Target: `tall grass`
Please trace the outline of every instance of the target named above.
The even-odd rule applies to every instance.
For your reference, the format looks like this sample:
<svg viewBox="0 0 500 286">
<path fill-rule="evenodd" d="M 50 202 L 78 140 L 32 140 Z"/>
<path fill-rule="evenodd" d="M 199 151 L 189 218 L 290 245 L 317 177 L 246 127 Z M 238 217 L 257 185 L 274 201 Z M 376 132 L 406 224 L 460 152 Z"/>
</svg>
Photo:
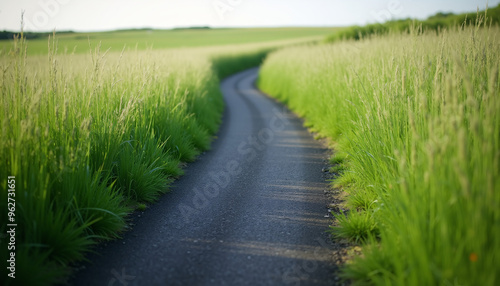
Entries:
<svg viewBox="0 0 500 286">
<path fill-rule="evenodd" d="M 333 160 L 344 165 L 345 171 L 335 183 L 349 193 L 350 216 L 340 218 L 340 227 L 333 233 L 365 244 L 364 254 L 344 269 L 343 275 L 359 285 L 499 285 L 500 241 L 500 83 L 498 78 L 500 58 L 500 28 L 483 26 L 479 20 L 476 25 L 445 30 L 441 33 L 418 33 L 413 28 L 410 33 L 378 36 L 360 41 L 344 41 L 333 44 L 285 49 L 271 54 L 261 69 L 259 85 L 264 91 L 289 105 L 295 111 L 306 118 L 308 126 L 334 140 L 337 154 Z"/>
<path fill-rule="evenodd" d="M 96 242 L 117 237 L 127 228 L 126 217 L 140 203 L 151 203 L 167 190 L 172 180 L 182 174 L 179 163 L 192 161 L 201 151 L 209 149 L 212 136 L 218 129 L 223 109 L 223 100 L 219 90 L 219 76 L 260 64 L 262 54 L 283 43 L 264 44 L 260 46 L 239 47 L 240 55 L 233 47 L 204 49 L 131 51 L 120 53 L 108 53 L 100 49 L 100 45 L 90 44 L 89 54 L 66 55 L 57 53 L 57 40 L 51 38 L 48 43 L 48 56 L 26 56 L 26 40 L 22 36 L 15 41 L 15 47 L 11 52 L 0 57 L 0 104 L 1 108 L 0 175 L 1 210 L 7 210 L 7 176 L 16 176 L 16 218 L 18 226 L 16 236 L 16 280 L 8 278 L 6 265 L 7 241 L 3 238 L 0 244 L 2 285 L 48 285 L 63 281 L 73 263 L 82 259 Z M 6 233 L 7 211 L 1 211 L 1 233 Z"/>
</svg>

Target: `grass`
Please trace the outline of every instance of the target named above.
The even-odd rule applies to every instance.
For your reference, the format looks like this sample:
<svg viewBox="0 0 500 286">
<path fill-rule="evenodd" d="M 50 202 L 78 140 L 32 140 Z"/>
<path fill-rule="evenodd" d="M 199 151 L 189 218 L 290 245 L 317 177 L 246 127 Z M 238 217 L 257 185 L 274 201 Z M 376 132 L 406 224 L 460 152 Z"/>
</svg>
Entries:
<svg viewBox="0 0 500 286">
<path fill-rule="evenodd" d="M 464 23 L 476 23 L 486 12 L 488 16 L 488 24 L 492 25 L 496 25 L 500 24 L 500 4 L 497 7 L 491 8 L 484 11 L 478 11 L 474 13 L 457 14 L 450 14 L 438 13 L 425 20 L 405 19 L 393 20 L 382 23 L 371 24 L 363 26 L 354 26 L 342 29 L 331 35 L 326 38 L 326 42 L 333 42 L 352 39 L 358 40 L 375 35 L 381 35 L 396 32 L 400 33 L 405 32 L 409 32 L 412 27 L 420 27 L 422 30 L 431 31 L 438 33 L 444 29 L 449 29 Z"/>
<path fill-rule="evenodd" d="M 127 215 L 135 209 L 143 210 L 169 189 L 169 184 L 182 173 L 180 163 L 193 161 L 200 152 L 209 149 L 212 137 L 218 130 L 224 105 L 218 83 L 222 77 L 245 68 L 259 65 L 265 54 L 278 47 L 305 41 L 301 39 L 263 43 L 203 48 L 112 52 L 104 51 L 102 45 L 91 41 L 91 53 L 83 54 L 58 53 L 58 40 L 51 38 L 48 42 L 48 52 L 45 56 L 27 55 L 28 46 L 24 38 L 18 38 L 11 52 L 0 55 L 0 123 L 1 127 L 0 158 L 3 162 L 0 168 L 0 192 L 3 198 L 7 198 L 7 176 L 16 176 L 16 280 L 7 278 L 6 259 L 1 266 L 2 285 L 49 285 L 63 283 L 74 263 L 85 259 L 85 255 L 95 243 L 119 237 L 127 227 Z M 2 257 L 7 257 L 7 240 L 1 239 L 0 250 Z M 1 212 L 0 221 L 7 221 L 7 212 Z M 7 200 L 1 200 L 0 205 L 4 211 L 7 207 Z M 0 231 L 6 233 L 5 223 Z"/>
<path fill-rule="evenodd" d="M 333 233 L 363 244 L 363 254 L 343 269 L 343 277 L 352 280 L 354 285 L 498 285 L 500 281 L 498 266 L 500 262 L 500 191 L 500 82 L 498 77 L 500 57 L 500 27 L 487 25 L 479 18 L 476 24 L 444 29 L 438 34 L 432 31 L 422 32 L 413 27 L 408 33 L 393 33 L 383 36 L 378 35 L 357 41 L 351 40 L 340 41 L 333 44 L 286 48 L 270 54 L 262 67 L 258 84 L 261 89 L 285 103 L 306 119 L 308 125 L 336 142 L 334 148 L 340 153 L 331 161 L 343 164 L 342 176 L 334 183 L 348 193 L 351 210 L 348 216 L 338 216 L 340 227 L 334 229 Z"/>
<path fill-rule="evenodd" d="M 111 52 L 121 52 L 124 48 L 128 51 L 153 49 L 180 48 L 186 48 L 242 44 L 253 43 L 262 43 L 281 40 L 290 40 L 300 38 L 312 37 L 321 38 L 335 31 L 335 28 L 228 28 L 224 29 L 192 29 L 170 30 L 140 30 L 118 31 L 83 33 L 64 33 L 58 36 L 60 54 L 84 53 L 88 53 L 89 47 L 89 40 L 93 43 L 100 43 L 103 51 L 110 49 Z M 43 35 L 36 39 L 32 39 L 28 40 L 28 55 L 46 55 L 48 51 L 47 42 L 47 36 Z M 0 53 L 8 53 L 12 48 L 13 44 L 13 40 L 0 40 Z"/>
<path fill-rule="evenodd" d="M 378 235 L 379 231 L 378 227 L 373 216 L 373 213 L 364 211 L 365 212 L 352 211 L 348 216 L 344 213 L 338 214 L 333 214 L 338 221 L 339 227 L 333 228 L 332 230 L 333 234 L 341 237 L 345 237 L 351 240 L 352 242 L 357 243 L 365 242 L 366 240 L 375 238 Z"/>
</svg>

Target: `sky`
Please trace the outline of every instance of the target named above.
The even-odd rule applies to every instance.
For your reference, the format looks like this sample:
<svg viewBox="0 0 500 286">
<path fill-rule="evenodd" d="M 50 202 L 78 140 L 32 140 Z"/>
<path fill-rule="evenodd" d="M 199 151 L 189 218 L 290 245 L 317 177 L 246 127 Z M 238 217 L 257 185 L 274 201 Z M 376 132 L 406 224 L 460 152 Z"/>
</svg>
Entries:
<svg viewBox="0 0 500 286">
<path fill-rule="evenodd" d="M 474 11 L 478 8 L 485 9 L 486 0 L 320 0 L 140 0 L 0 0 L 0 30 L 20 31 L 21 12 L 24 11 L 25 30 L 32 31 L 72 30 L 77 31 L 99 31 L 134 28 L 147 28 L 166 29 L 178 27 L 206 26 L 215 27 L 256 27 L 339 26 L 360 25 L 407 17 L 423 19 L 438 12 L 449 12 L 458 13 Z M 498 6 L 500 0 L 488 0 L 490 7 Z"/>
</svg>

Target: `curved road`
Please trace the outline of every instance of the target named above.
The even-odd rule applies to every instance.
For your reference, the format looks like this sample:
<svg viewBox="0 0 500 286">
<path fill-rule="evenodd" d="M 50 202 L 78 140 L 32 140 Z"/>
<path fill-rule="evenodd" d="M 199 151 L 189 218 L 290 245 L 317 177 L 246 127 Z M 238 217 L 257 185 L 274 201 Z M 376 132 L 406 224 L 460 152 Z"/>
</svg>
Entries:
<svg viewBox="0 0 500 286">
<path fill-rule="evenodd" d="M 77 285 L 333 285 L 335 266 L 331 261 L 332 245 L 326 233 L 328 222 L 326 209 L 327 199 L 323 191 L 328 188 L 321 174 L 327 150 L 302 127 L 302 121 L 282 106 L 258 91 L 254 86 L 259 71 L 255 68 L 229 77 L 220 84 L 227 104 L 222 126 L 210 152 L 205 153 L 187 168 L 186 174 L 175 183 L 172 192 L 163 196 L 159 201 L 143 213 L 133 215 L 134 228 L 124 234 L 124 239 L 99 246 L 95 253 L 89 257 L 90 262 L 71 279 L 70 284 Z"/>
</svg>

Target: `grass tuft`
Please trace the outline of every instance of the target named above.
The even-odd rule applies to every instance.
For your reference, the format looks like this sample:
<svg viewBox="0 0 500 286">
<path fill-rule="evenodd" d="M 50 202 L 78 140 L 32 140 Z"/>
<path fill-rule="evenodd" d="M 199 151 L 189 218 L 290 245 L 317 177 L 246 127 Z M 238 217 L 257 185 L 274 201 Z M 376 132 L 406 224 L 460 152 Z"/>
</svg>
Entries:
<svg viewBox="0 0 500 286">
<path fill-rule="evenodd" d="M 347 239 L 355 243 L 359 243 L 364 242 L 370 238 L 376 238 L 379 233 L 378 227 L 376 222 L 373 217 L 373 213 L 365 211 L 350 211 L 347 216 L 343 211 L 341 214 L 337 214 L 333 213 L 338 222 L 338 226 L 334 227 L 331 227 L 331 233 L 338 237 Z"/>
</svg>

